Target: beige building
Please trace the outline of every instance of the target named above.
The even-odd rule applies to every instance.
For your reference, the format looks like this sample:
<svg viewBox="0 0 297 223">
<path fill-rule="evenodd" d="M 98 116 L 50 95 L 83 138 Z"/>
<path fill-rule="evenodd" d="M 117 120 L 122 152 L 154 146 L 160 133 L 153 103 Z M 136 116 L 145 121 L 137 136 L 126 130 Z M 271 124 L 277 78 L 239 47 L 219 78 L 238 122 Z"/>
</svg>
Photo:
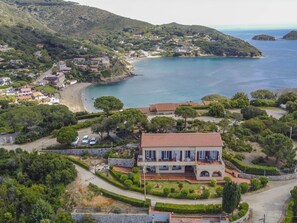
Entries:
<svg viewBox="0 0 297 223">
<path fill-rule="evenodd" d="M 215 179 L 220 180 L 224 178 L 225 169 L 225 165 L 222 159 L 222 152 L 223 142 L 219 133 L 166 133 L 162 134 L 158 133 L 159 134 L 142 134 L 141 143 L 141 151 L 139 156 L 137 165 L 143 167 L 143 171 L 160 174 L 171 173 L 184 173 L 191 172 L 195 174 L 197 180 L 206 180 Z"/>
</svg>

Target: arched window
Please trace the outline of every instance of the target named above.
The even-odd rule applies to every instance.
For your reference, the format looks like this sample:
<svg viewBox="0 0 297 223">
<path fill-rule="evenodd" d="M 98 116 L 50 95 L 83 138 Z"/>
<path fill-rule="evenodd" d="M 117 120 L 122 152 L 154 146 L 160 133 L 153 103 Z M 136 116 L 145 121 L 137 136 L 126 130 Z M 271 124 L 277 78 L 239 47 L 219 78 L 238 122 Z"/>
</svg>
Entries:
<svg viewBox="0 0 297 223">
<path fill-rule="evenodd" d="M 213 172 L 212 177 L 221 177 L 222 175 L 223 174 L 219 171 L 215 171 L 217 172 Z"/>
<path fill-rule="evenodd" d="M 200 173 L 200 177 L 209 177 L 210 175 L 208 171 L 203 171 Z"/>
</svg>

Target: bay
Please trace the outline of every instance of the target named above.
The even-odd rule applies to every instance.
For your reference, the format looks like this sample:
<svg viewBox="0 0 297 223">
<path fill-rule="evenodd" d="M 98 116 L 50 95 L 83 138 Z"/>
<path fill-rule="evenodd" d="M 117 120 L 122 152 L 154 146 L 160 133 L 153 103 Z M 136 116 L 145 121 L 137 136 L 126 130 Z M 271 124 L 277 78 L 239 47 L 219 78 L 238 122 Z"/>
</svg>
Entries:
<svg viewBox="0 0 297 223">
<path fill-rule="evenodd" d="M 268 34 L 280 38 L 291 30 L 231 30 L 224 33 L 237 37 L 249 42 L 263 52 L 264 57 L 259 59 L 206 57 L 200 58 L 165 58 L 145 59 L 134 64 L 135 68 L 134 73 L 144 75 L 132 78 L 121 82 L 105 85 L 94 85 L 87 88 L 83 93 L 83 101 L 85 108 L 89 111 L 95 111 L 92 98 L 108 95 L 114 96 L 122 100 L 126 107 L 146 107 L 151 103 L 173 102 L 200 101 L 202 97 L 208 94 L 216 93 L 231 97 L 235 92 L 242 91 L 248 93 L 257 89 L 269 89 L 273 90 L 287 88 L 297 88 L 297 41 L 291 41 L 279 39 L 276 41 L 253 41 L 252 36 L 259 34 Z"/>
</svg>

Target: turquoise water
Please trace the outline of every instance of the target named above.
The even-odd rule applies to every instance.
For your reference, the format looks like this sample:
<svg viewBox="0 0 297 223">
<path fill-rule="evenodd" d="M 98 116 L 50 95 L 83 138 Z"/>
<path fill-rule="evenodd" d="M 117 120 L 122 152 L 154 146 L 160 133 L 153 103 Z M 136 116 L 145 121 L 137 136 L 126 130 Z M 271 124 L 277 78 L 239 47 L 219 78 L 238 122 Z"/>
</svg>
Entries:
<svg viewBox="0 0 297 223">
<path fill-rule="evenodd" d="M 263 52 L 264 58 L 258 59 L 226 58 L 217 58 L 213 57 L 201 58 L 166 58 L 148 59 L 135 63 L 135 73 L 143 75 L 118 83 L 107 85 L 98 85 L 92 86 L 86 89 L 83 95 L 83 100 L 86 108 L 90 111 L 94 111 L 92 97 L 98 97 L 106 95 L 112 95 L 121 99 L 124 103 L 126 107 L 145 107 L 152 103 L 165 102 L 199 101 L 204 95 L 215 93 L 231 96 L 238 91 L 243 91 L 248 93 L 256 89 L 264 88 L 268 89 L 293 88 L 297 88 L 297 41 L 292 41 L 280 40 L 273 42 L 252 41 L 251 39 L 254 35 L 263 33 L 273 35 L 279 38 L 290 31 L 288 30 L 270 30 L 258 31 L 225 31 L 225 33 L 238 37 L 249 42 Z"/>
</svg>

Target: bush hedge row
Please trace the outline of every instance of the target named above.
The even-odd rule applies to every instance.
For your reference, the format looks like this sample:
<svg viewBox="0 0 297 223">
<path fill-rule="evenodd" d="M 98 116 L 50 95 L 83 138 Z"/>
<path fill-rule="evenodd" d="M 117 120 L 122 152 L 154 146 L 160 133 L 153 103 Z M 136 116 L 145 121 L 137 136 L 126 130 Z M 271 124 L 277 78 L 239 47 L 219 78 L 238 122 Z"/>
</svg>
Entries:
<svg viewBox="0 0 297 223">
<path fill-rule="evenodd" d="M 74 157 L 65 156 L 65 158 L 66 158 L 72 162 L 78 165 L 87 170 L 89 170 L 90 166 L 89 164 L 77 159 L 73 158 Z"/>
<path fill-rule="evenodd" d="M 206 205 L 200 204 L 191 205 L 179 204 L 175 204 L 163 203 L 157 202 L 155 206 L 155 210 L 159 211 L 172 212 L 180 214 L 218 214 L 222 212 L 222 205 L 220 204 L 210 204 Z"/>
<path fill-rule="evenodd" d="M 275 167 L 271 167 L 255 165 L 249 165 L 233 157 L 231 154 L 223 153 L 223 157 L 227 160 L 234 164 L 235 166 L 245 173 L 249 174 L 260 175 L 280 175 L 280 170 Z"/>
<path fill-rule="evenodd" d="M 291 199 L 289 203 L 285 218 L 282 223 L 293 223 L 294 217 L 294 199 Z"/>
<path fill-rule="evenodd" d="M 95 118 L 102 116 L 104 114 L 103 112 L 100 112 L 96 113 L 92 113 L 86 114 L 76 115 L 77 120 L 81 120 Z"/>
<path fill-rule="evenodd" d="M 89 185 L 89 189 L 98 194 L 101 194 L 101 192 L 104 196 L 112 198 L 116 200 L 117 200 L 130 204 L 134 206 L 141 207 L 150 207 L 151 205 L 151 201 L 150 199 L 142 200 L 137 199 L 128 197 L 114 193 L 98 187 L 95 185 L 91 183 Z"/>
</svg>

